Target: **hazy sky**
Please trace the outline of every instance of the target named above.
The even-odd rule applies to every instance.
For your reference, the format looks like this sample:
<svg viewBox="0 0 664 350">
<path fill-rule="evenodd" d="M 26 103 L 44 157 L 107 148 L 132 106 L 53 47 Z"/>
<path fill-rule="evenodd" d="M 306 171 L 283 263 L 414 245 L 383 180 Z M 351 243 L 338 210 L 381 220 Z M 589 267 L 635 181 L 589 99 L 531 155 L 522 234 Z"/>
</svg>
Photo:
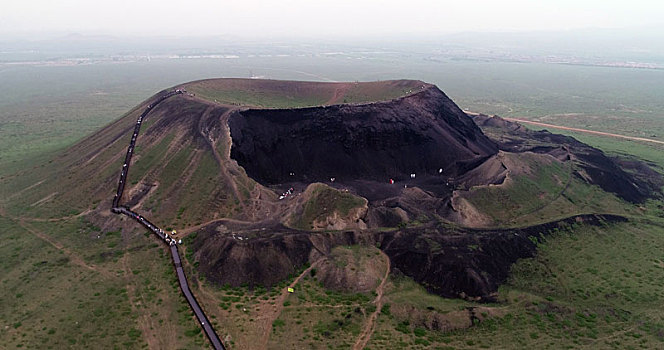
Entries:
<svg viewBox="0 0 664 350">
<path fill-rule="evenodd" d="M 271 1 L 249 0 L 183 0 L 179 1 L 161 0 L 17 0 L 4 2 L 0 7 L 0 35 L 66 33 L 126 35 L 213 35 L 226 34 L 251 37 L 294 36 L 314 37 L 319 36 L 367 36 L 420 33 L 446 33 L 464 31 L 505 31 L 560 30 L 583 28 L 615 28 L 641 26 L 656 26 L 664 29 L 664 0 L 499 0 L 486 1 L 478 0 L 435 1 L 413 0 L 279 0 Z"/>
</svg>

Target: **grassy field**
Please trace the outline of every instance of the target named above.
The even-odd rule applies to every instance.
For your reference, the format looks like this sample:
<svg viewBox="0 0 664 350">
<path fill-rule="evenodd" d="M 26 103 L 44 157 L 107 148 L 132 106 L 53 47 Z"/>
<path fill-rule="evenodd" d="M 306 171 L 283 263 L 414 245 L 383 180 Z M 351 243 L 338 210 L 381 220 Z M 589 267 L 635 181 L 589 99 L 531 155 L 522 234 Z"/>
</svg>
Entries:
<svg viewBox="0 0 664 350">
<path fill-rule="evenodd" d="M 3 346 L 9 348 L 79 349 L 100 348 L 133 348 L 158 347 L 189 348 L 202 346 L 206 340 L 200 336 L 186 337 L 186 330 L 197 327 L 190 310 L 179 290 L 167 251 L 151 237 L 147 237 L 141 229 L 119 229 L 108 232 L 82 219 L 54 221 L 32 221 L 28 219 L 16 219 L 0 218 L 3 238 L 0 247 L 3 268 L 0 277 L 4 293 L 0 299 L 0 321 L 4 327 L 0 337 Z"/>
<path fill-rule="evenodd" d="M 489 348 L 502 349 L 523 348 L 654 349 L 664 347 L 664 318 L 658 306 L 663 302 L 664 260 L 661 253 L 664 246 L 664 216 L 660 218 L 662 202 L 652 201 L 643 217 L 630 222 L 595 227 L 576 225 L 540 240 L 538 257 L 520 260 L 512 268 L 512 276 L 499 290 L 497 302 L 488 304 L 440 297 L 430 294 L 421 286 L 397 273 L 391 274 L 386 287 L 385 303 L 366 349 L 388 349 L 396 346 L 417 349 L 466 349 Z M 305 273 L 292 294 L 284 292 L 295 276 L 270 290 L 222 287 L 210 285 L 204 281 L 197 287 L 217 325 L 231 335 L 230 348 L 248 349 L 260 342 L 267 326 L 271 334 L 267 346 L 272 349 L 308 348 L 346 349 L 355 343 L 369 313 L 376 309 L 372 302 L 375 294 L 342 293 L 325 289 L 316 278 L 321 274 L 314 268 Z M 358 248 L 370 253 L 371 247 Z"/>
<path fill-rule="evenodd" d="M 214 324 L 225 333 L 229 335 L 227 345 L 235 349 L 255 349 L 266 345 L 270 349 L 332 348 L 337 349 L 348 349 L 354 344 L 370 313 L 377 309 L 372 302 L 377 294 L 373 292 L 361 293 L 326 289 L 318 278 L 321 273 L 320 267 L 306 265 L 301 270 L 270 289 L 222 286 L 210 284 L 200 277 L 195 290 L 200 299 L 207 305 L 206 311 L 210 313 Z M 382 259 L 378 248 L 369 246 L 349 246 L 336 248 L 334 264 L 348 264 L 358 269 L 365 268 L 376 259 Z M 188 255 L 189 271 L 196 275 L 193 269 L 192 256 Z M 370 268 L 381 268 L 384 274 L 385 264 L 376 264 Z M 288 293 L 286 287 L 293 284 L 294 293 Z M 299 277 L 298 284 L 292 282 Z"/>
</svg>

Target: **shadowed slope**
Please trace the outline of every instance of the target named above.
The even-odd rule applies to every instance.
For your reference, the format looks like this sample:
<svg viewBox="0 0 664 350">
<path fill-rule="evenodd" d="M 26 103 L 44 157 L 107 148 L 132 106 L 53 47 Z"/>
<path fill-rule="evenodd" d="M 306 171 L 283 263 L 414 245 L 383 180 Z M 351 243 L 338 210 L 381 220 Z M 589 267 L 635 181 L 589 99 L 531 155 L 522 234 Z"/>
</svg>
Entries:
<svg viewBox="0 0 664 350">
<path fill-rule="evenodd" d="M 497 152 L 497 148 L 462 111 L 437 88 L 430 87 L 419 92 L 393 101 L 359 105 L 344 105 L 298 109 L 260 110 L 252 109 L 232 114 L 229 123 L 234 144 L 230 154 L 248 173 L 251 177 L 262 183 L 273 184 L 294 181 L 309 182 L 326 181 L 333 177 L 341 181 L 358 179 L 385 182 L 392 177 L 396 180 L 408 178 L 413 172 L 419 175 L 440 175 L 439 170 L 443 169 L 442 175 L 457 175 L 466 171 L 467 164 L 481 160 Z"/>
</svg>

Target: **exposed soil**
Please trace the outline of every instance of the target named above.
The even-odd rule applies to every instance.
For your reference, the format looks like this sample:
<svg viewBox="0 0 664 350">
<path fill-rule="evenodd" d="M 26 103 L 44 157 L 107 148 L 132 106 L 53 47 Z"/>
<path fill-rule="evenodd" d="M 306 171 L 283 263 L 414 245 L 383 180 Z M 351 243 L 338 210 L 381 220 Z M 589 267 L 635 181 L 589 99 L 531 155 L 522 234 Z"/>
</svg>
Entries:
<svg viewBox="0 0 664 350">
<path fill-rule="evenodd" d="M 406 320 L 412 325 L 416 327 L 422 327 L 432 331 L 449 332 L 460 329 L 465 329 L 482 322 L 486 319 L 504 316 L 506 312 L 500 308 L 490 307 L 469 307 L 463 310 L 453 311 L 442 313 L 435 310 L 423 310 L 407 304 L 392 304 L 391 312 L 397 320 Z"/>
<path fill-rule="evenodd" d="M 366 229 L 366 225 L 362 219 L 366 216 L 367 210 L 367 200 L 361 197 L 355 196 L 345 191 L 338 190 L 320 183 L 315 183 L 308 186 L 301 195 L 297 194 L 293 200 L 294 204 L 291 215 L 284 221 L 288 226 L 304 230 L 313 230 L 315 231 L 324 230 Z"/>
<path fill-rule="evenodd" d="M 307 238 L 308 234 L 302 233 L 282 234 L 276 235 L 275 239 L 265 239 L 256 237 L 267 233 L 263 231 L 234 233 L 219 233 L 215 224 L 200 229 L 192 247 L 197 253 L 201 272 L 211 280 L 223 284 L 228 283 L 235 286 L 245 283 L 252 285 L 259 284 L 269 286 L 275 285 L 309 261 L 313 260 L 311 254 L 313 249 L 313 243 Z M 281 232 L 287 233 L 291 230 L 283 228 Z M 272 232 L 277 231 L 275 227 Z"/>
<path fill-rule="evenodd" d="M 318 260 L 317 279 L 326 289 L 335 290 L 347 293 L 367 293 L 376 290 L 380 285 L 389 269 L 389 261 L 386 261 L 387 257 L 375 247 L 368 246 L 362 247 L 348 247 L 340 246 L 332 249 L 330 254 L 323 258 Z"/>
<path fill-rule="evenodd" d="M 386 267 L 384 275 L 380 283 L 376 289 L 376 297 L 373 302 L 377 308 L 374 311 L 369 317 L 353 348 L 355 350 L 363 350 L 374 332 L 376 320 L 382 309 L 383 303 L 383 295 L 385 290 L 385 286 L 389 276 L 390 270 L 390 260 L 388 256 L 383 253 L 381 255 L 386 260 Z"/>
<path fill-rule="evenodd" d="M 140 182 L 135 186 L 129 189 L 127 196 L 128 200 L 125 203 L 129 208 L 139 205 L 149 194 L 152 191 L 158 186 L 158 183 L 150 183 Z"/>
<path fill-rule="evenodd" d="M 275 227 L 266 232 L 249 231 L 241 233 L 220 233 L 215 223 L 200 229 L 192 248 L 196 251 L 201 270 L 211 281 L 221 284 L 229 283 L 235 286 L 245 283 L 272 286 L 294 272 L 308 261 L 315 261 L 331 253 L 332 248 L 342 245 L 368 245 L 379 246 L 390 258 L 392 269 L 396 269 L 425 286 L 429 291 L 442 296 L 468 298 L 485 301 L 493 300 L 495 291 L 507 277 L 511 265 L 519 259 L 531 257 L 536 253 L 536 241 L 542 235 L 580 223 L 596 225 L 614 221 L 625 221 L 623 217 L 608 215 L 580 215 L 563 220 L 519 229 L 489 230 L 477 230 L 454 228 L 447 225 L 424 225 L 420 227 L 384 232 L 357 231 L 308 233 L 300 233 L 284 228 Z M 342 289 L 344 285 L 339 285 L 332 288 Z"/>
</svg>

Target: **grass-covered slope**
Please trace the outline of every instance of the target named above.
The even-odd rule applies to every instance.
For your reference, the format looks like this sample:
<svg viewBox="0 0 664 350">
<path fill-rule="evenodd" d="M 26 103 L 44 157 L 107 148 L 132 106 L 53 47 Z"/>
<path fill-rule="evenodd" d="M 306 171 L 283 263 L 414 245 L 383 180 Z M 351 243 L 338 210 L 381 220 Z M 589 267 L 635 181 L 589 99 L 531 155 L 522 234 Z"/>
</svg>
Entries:
<svg viewBox="0 0 664 350">
<path fill-rule="evenodd" d="M 509 226 L 523 226 L 567 217 L 578 214 L 597 213 L 608 213 L 622 215 L 631 212 L 631 207 L 613 194 L 605 192 L 597 186 L 586 183 L 574 173 L 578 169 L 572 161 L 561 161 L 551 156 L 527 152 L 518 154 L 510 153 L 501 153 L 499 157 L 507 169 L 508 174 L 504 182 L 498 185 L 477 186 L 457 191 L 452 203 L 462 209 L 469 204 L 486 218 L 482 226 L 504 227 Z M 472 225 L 468 220 L 467 224 Z"/>
<path fill-rule="evenodd" d="M 0 220 L 1 233 L 0 248 L 2 272 L 0 276 L 3 292 L 0 298 L 0 322 L 3 326 L 0 339 L 3 348 L 74 349 L 107 348 L 141 349 L 146 348 L 202 348 L 206 341 L 179 289 L 167 251 L 141 228 L 129 223 L 113 222 L 114 226 L 102 228 L 83 218 L 66 219 L 54 221 L 40 221 L 28 218 L 11 219 L 3 216 Z"/>
<path fill-rule="evenodd" d="M 214 218 L 243 216 L 240 206 L 250 197 L 255 185 L 238 166 L 233 166 L 228 157 L 230 141 L 222 120 L 229 108 L 212 105 L 205 101 L 183 96 L 175 96 L 160 103 L 145 118 L 138 137 L 128 176 L 128 182 L 122 204 L 130 206 L 169 227 L 192 226 Z M 103 212 L 109 208 L 132 132 L 138 116 L 153 99 L 149 99 L 123 117 L 44 163 L 4 179 L 0 186 L 0 193 L 13 202 L 8 209 L 9 214 L 45 218 L 73 215 L 95 209 Z"/>
</svg>

